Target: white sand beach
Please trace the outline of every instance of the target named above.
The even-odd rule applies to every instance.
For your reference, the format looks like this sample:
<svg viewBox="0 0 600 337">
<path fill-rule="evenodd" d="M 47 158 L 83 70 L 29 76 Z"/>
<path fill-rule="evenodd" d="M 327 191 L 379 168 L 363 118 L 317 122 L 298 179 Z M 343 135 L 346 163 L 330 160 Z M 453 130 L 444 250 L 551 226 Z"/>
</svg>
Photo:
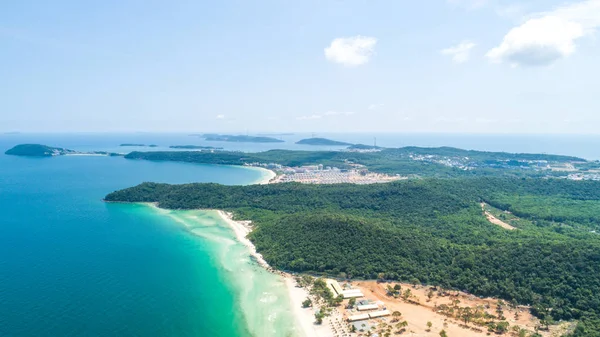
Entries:
<svg viewBox="0 0 600 337">
<path fill-rule="evenodd" d="M 259 167 L 247 166 L 243 166 L 247 168 L 260 171 L 262 175 L 260 179 L 252 183 L 253 184 L 258 184 L 262 185 L 269 184 L 271 180 L 272 180 L 278 175 L 273 171 L 265 168 Z"/>
<path fill-rule="evenodd" d="M 257 253 L 255 246 L 252 243 L 246 236 L 251 232 L 250 221 L 234 221 L 232 213 L 228 213 L 221 210 L 217 210 L 217 212 L 222 219 L 232 228 L 236 236 L 237 240 L 249 248 L 250 255 L 253 256 L 260 265 L 269 270 L 272 269 L 264 259 L 261 254 Z"/>
<path fill-rule="evenodd" d="M 315 308 L 302 308 L 302 302 L 310 295 L 306 289 L 296 286 L 296 282 L 293 275 L 276 271 L 265 261 L 261 254 L 257 253 L 256 249 L 252 243 L 246 236 L 251 232 L 252 228 L 249 221 L 234 221 L 231 214 L 218 209 L 217 214 L 234 230 L 236 237 L 240 242 L 249 248 L 250 253 L 262 267 L 281 276 L 284 280 L 299 329 L 299 336 L 308 337 L 325 337 L 334 336 L 329 326 L 329 321 L 338 317 L 326 317 L 322 325 L 316 325 L 314 316 L 315 312 Z"/>
</svg>

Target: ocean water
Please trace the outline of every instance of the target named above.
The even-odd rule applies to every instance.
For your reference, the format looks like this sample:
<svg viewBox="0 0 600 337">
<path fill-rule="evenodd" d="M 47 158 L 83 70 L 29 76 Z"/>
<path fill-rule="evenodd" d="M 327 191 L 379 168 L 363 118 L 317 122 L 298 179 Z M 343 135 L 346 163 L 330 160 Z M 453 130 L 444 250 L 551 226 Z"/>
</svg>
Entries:
<svg viewBox="0 0 600 337">
<path fill-rule="evenodd" d="M 199 137 L 183 133 L 175 134 L 132 133 L 128 134 L 81 133 L 77 134 L 28 134 L 0 135 L 0 144 L 13 145 L 28 142 L 64 147 L 76 150 L 103 150 L 122 153 L 133 151 L 150 151 L 169 150 L 170 145 L 198 145 L 220 147 L 230 150 L 253 152 L 275 149 L 311 150 L 319 149 L 336 150 L 343 147 L 329 146 L 312 146 L 295 144 L 297 140 L 314 136 L 334 139 L 352 143 L 375 144 L 386 147 L 418 146 L 425 147 L 451 146 L 470 150 L 493 151 L 501 151 L 517 153 L 544 153 L 576 156 L 592 160 L 600 160 L 600 134 L 592 135 L 550 135 L 528 134 L 452 134 L 398 133 L 297 133 L 290 135 L 273 135 L 273 137 L 281 139 L 284 143 L 239 143 L 206 141 Z M 157 144 L 158 148 L 138 147 L 119 147 L 120 143 Z"/>
<path fill-rule="evenodd" d="M 5 150 L 19 143 L 39 143 L 84 151 L 101 150 L 124 152 L 135 150 L 165 150 L 171 145 L 197 145 L 220 146 L 226 149 L 252 152 L 276 148 L 306 150 L 316 148 L 294 144 L 296 140 L 312 136 L 308 134 L 281 136 L 285 143 L 267 144 L 208 142 L 186 134 L 28 134 L 0 135 L 0 336 L 281 336 L 295 336 L 294 321 L 281 280 L 252 262 L 245 247 L 235 241 L 234 233 L 212 212 L 159 210 L 143 205 L 106 204 L 100 199 L 109 192 L 147 181 L 174 183 L 213 182 L 228 184 L 248 184 L 260 180 L 263 172 L 237 167 L 134 161 L 113 157 L 73 156 L 50 158 L 25 158 L 3 155 Z M 447 146 L 492 151 L 555 153 L 600 160 L 600 136 L 374 134 L 336 134 L 316 135 L 344 141 L 371 144 L 377 137 L 377 144 L 383 146 Z M 159 148 L 122 148 L 121 143 L 159 144 Z"/>
<path fill-rule="evenodd" d="M 51 158 L 23 158 L 1 154 L 0 159 L 0 336 L 294 336 L 294 324 L 284 286 L 278 277 L 265 271 L 252 262 L 245 247 L 234 240 L 234 234 L 214 213 L 197 211 L 179 212 L 158 211 L 145 205 L 107 204 L 100 199 L 109 192 L 146 181 L 177 183 L 194 182 L 217 182 L 227 184 L 248 184 L 260 179 L 264 172 L 237 167 L 132 161 L 114 157 L 70 156 Z M 0 141 L 0 151 L 11 146 Z"/>
</svg>

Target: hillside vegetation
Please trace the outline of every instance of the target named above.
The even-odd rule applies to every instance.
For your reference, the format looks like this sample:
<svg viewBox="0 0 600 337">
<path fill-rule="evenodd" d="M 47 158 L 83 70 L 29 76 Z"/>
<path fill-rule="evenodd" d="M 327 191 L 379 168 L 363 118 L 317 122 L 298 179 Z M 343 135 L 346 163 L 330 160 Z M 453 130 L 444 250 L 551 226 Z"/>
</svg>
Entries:
<svg viewBox="0 0 600 337">
<path fill-rule="evenodd" d="M 202 152 L 133 152 L 127 155 L 127 159 L 140 159 L 160 161 L 176 161 L 209 164 L 242 165 L 252 163 L 275 163 L 287 166 L 297 166 L 321 164 L 344 169 L 354 168 L 353 164 L 363 165 L 373 172 L 389 174 L 410 175 L 417 175 L 425 177 L 438 177 L 442 178 L 453 177 L 508 176 L 542 176 L 550 173 L 534 170 L 536 161 L 543 161 L 557 163 L 586 162 L 580 158 L 556 155 L 536 154 L 515 154 L 499 152 L 491 152 L 471 151 L 445 147 L 435 148 L 406 147 L 404 148 L 386 148 L 376 152 L 319 151 L 273 150 L 263 152 L 249 153 L 228 151 Z M 374 147 L 356 145 L 351 148 L 362 149 L 373 149 Z"/>
<path fill-rule="evenodd" d="M 367 186 L 279 184 L 255 186 L 225 186 L 214 184 L 173 185 L 149 183 L 109 194 L 106 201 L 141 202 L 158 202 L 161 207 L 173 209 L 215 208 L 232 211 L 241 219 L 252 220 L 257 226 L 250 236 L 259 251 L 271 265 L 279 269 L 352 278 L 385 279 L 418 282 L 467 291 L 480 296 L 494 296 L 532 306 L 533 313 L 546 320 L 573 319 L 582 320 L 574 336 L 598 336 L 600 331 L 600 241 L 597 211 L 600 206 L 600 183 L 558 180 L 483 178 L 467 179 L 428 179 Z M 513 211 L 525 219 L 517 230 L 509 231 L 487 222 L 479 204 L 482 200 L 502 210 Z"/>
</svg>

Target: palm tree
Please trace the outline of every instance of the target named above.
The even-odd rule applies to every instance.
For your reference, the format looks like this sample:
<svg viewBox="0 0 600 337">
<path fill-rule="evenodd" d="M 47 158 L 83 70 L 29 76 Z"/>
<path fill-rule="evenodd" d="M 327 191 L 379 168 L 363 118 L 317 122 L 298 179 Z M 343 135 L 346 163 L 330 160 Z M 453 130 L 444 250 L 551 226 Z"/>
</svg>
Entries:
<svg viewBox="0 0 600 337">
<path fill-rule="evenodd" d="M 407 321 L 403 321 L 401 322 L 400 322 L 397 324 L 396 325 L 397 328 L 402 328 L 408 326 L 408 322 Z"/>
<path fill-rule="evenodd" d="M 401 312 L 397 311 L 394 311 L 392 314 L 393 319 L 391 320 L 394 322 L 396 322 L 400 320 L 398 319 L 402 316 Z"/>
</svg>

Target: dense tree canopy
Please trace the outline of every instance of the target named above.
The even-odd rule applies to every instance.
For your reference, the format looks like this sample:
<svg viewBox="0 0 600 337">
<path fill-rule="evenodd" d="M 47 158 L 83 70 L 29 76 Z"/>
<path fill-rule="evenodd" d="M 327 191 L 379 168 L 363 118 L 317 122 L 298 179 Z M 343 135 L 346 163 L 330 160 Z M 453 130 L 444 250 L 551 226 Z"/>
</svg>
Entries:
<svg viewBox="0 0 600 337">
<path fill-rule="evenodd" d="M 144 202 L 158 202 L 161 207 L 175 209 L 214 208 L 232 211 L 240 218 L 253 220 L 256 226 L 250 237 L 259 251 L 271 265 L 279 269 L 337 276 L 343 273 L 349 277 L 374 279 L 383 272 L 386 279 L 409 281 L 416 279 L 420 282 L 463 290 L 482 296 L 495 296 L 534 306 L 534 312 L 540 316 L 550 315 L 555 319 L 582 319 L 583 323 L 577 328 L 592 337 L 600 315 L 600 236 L 594 232 L 599 228 L 600 183 L 559 180 L 483 178 L 466 179 L 427 179 L 366 186 L 352 185 L 319 185 L 283 184 L 240 186 L 224 186 L 216 184 L 197 184 L 175 185 L 147 183 L 110 194 L 105 199 L 109 201 Z M 509 231 L 488 222 L 481 212 L 480 201 L 490 202 L 500 210 L 513 211 L 525 220 L 517 230 Z"/>
</svg>

